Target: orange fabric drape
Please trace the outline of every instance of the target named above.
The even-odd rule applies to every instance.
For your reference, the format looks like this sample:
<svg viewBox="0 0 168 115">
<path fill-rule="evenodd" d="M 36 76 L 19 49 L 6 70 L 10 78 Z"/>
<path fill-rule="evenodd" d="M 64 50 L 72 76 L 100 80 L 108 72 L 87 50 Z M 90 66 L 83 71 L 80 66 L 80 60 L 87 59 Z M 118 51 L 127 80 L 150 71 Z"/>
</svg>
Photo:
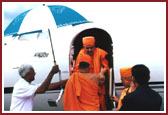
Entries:
<svg viewBox="0 0 168 115">
<path fill-rule="evenodd" d="M 91 59 L 92 64 L 91 62 L 90 67 L 90 73 L 94 73 L 98 74 L 100 71 L 102 66 L 104 66 L 109 72 L 109 68 L 107 59 L 105 57 L 107 54 L 107 52 L 99 48 L 95 48 L 94 53 L 93 57 L 92 55 L 91 57 L 92 61 Z M 100 100 L 101 106 L 101 110 L 104 110 L 102 111 L 106 110 L 106 106 L 104 97 L 105 93 L 105 84 L 101 87 L 99 87 Z M 82 48 L 79 53 L 77 57 L 74 69 L 74 72 L 79 72 L 78 67 L 80 60 L 79 60 L 82 55 L 86 54 L 85 50 L 83 49 L 85 48 Z"/>
<path fill-rule="evenodd" d="M 89 79 L 88 77 L 81 73 L 77 72 L 75 73 L 74 73 L 70 76 L 65 88 L 64 92 L 63 103 L 65 112 L 66 111 L 99 111 L 100 109 L 99 110 L 100 105 L 99 102 L 98 89 L 98 85 Z"/>
<path fill-rule="evenodd" d="M 99 48 L 95 48 L 94 53 L 94 55 L 90 57 L 92 58 L 91 62 L 92 62 L 90 66 L 90 73 L 94 73 L 98 74 L 100 72 L 101 68 L 101 66 L 103 66 L 107 69 L 109 70 L 108 63 L 108 62 L 105 57 L 107 54 L 107 52 Z M 84 48 L 82 48 L 79 53 L 77 57 L 76 62 L 74 68 L 74 72 L 79 72 L 78 67 L 80 60 L 80 56 L 82 56 L 87 53 L 85 52 Z"/>
<path fill-rule="evenodd" d="M 128 90 L 128 94 L 129 93 L 131 93 L 131 87 L 128 89 L 129 88 L 125 88 L 122 92 L 118 102 L 117 110 L 119 110 L 120 109 L 122 105 L 122 101 L 125 96 L 126 96 Z"/>
</svg>

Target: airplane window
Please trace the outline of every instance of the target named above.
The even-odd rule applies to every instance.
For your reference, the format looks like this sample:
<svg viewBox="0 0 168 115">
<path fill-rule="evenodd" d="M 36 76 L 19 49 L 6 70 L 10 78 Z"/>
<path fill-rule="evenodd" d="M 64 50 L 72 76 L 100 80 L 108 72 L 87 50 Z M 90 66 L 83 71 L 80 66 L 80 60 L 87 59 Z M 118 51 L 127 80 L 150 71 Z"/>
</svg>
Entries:
<svg viewBox="0 0 168 115">
<path fill-rule="evenodd" d="M 35 33 L 22 35 L 18 37 L 18 40 L 23 41 L 27 40 L 25 41 L 34 40 L 40 39 L 41 40 L 45 39 L 49 39 L 49 37 L 48 32 L 43 32 L 41 33 Z"/>
<path fill-rule="evenodd" d="M 22 35 L 18 37 L 18 40 L 23 41 L 27 40 L 26 41 L 37 39 L 37 37 L 36 37 L 38 33 L 34 33 L 32 34 L 28 34 Z"/>
</svg>

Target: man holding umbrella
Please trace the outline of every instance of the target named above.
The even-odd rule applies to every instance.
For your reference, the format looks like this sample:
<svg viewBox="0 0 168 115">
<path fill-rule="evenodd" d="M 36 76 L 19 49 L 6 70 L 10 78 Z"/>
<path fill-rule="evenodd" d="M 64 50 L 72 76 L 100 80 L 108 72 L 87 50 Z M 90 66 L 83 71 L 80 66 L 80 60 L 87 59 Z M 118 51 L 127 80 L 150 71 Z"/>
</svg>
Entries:
<svg viewBox="0 0 168 115">
<path fill-rule="evenodd" d="M 28 64 L 23 64 L 19 69 L 19 74 L 21 77 L 18 82 L 14 85 L 13 93 L 12 94 L 12 98 L 11 102 L 10 111 L 32 111 L 33 107 L 33 105 L 35 94 L 43 93 L 48 89 L 52 89 L 59 86 L 61 84 L 58 82 L 50 84 L 51 81 L 55 73 L 59 72 L 59 68 L 58 65 L 52 67 L 51 71 L 50 72 L 45 80 L 40 86 L 32 82 L 35 78 L 34 79 L 35 73 L 35 72 L 32 66 Z M 67 81 L 63 81 L 61 82 L 65 82 Z"/>
</svg>

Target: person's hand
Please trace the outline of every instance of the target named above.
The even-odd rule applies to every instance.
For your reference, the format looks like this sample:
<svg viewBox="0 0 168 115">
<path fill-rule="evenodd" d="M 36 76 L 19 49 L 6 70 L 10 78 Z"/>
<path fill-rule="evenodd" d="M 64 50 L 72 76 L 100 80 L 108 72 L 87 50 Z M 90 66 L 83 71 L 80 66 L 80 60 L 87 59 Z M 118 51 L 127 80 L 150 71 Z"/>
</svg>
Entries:
<svg viewBox="0 0 168 115">
<path fill-rule="evenodd" d="M 112 99 L 110 100 L 117 102 L 120 100 L 115 96 L 113 96 L 109 98 Z"/>
<path fill-rule="evenodd" d="M 133 82 L 130 83 L 131 92 L 135 91 L 137 86 L 135 86 L 137 85 Z"/>
<path fill-rule="evenodd" d="M 114 109 L 111 110 L 113 111 L 119 111 L 119 109 L 118 108 L 114 108 Z"/>
<path fill-rule="evenodd" d="M 103 74 L 108 70 L 106 68 L 101 67 L 101 73 Z"/>
<path fill-rule="evenodd" d="M 53 66 L 51 72 L 52 73 L 54 74 L 59 72 L 60 70 L 59 71 L 59 66 L 57 65 L 55 66 Z"/>
</svg>

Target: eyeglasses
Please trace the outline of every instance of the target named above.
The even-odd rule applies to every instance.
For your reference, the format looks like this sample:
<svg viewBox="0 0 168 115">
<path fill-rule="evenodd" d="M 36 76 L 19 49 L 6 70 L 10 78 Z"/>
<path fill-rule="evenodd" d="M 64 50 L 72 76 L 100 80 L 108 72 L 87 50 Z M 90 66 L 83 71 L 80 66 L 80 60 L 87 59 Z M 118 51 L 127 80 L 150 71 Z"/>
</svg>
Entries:
<svg viewBox="0 0 168 115">
<path fill-rule="evenodd" d="M 95 47 L 93 46 L 89 46 L 91 47 L 86 47 L 84 48 L 88 50 L 89 49 L 93 49 Z"/>
<path fill-rule="evenodd" d="M 127 81 L 132 80 L 132 76 L 130 77 L 121 78 L 121 80 L 122 80 L 125 81 L 123 80 Z"/>
</svg>

